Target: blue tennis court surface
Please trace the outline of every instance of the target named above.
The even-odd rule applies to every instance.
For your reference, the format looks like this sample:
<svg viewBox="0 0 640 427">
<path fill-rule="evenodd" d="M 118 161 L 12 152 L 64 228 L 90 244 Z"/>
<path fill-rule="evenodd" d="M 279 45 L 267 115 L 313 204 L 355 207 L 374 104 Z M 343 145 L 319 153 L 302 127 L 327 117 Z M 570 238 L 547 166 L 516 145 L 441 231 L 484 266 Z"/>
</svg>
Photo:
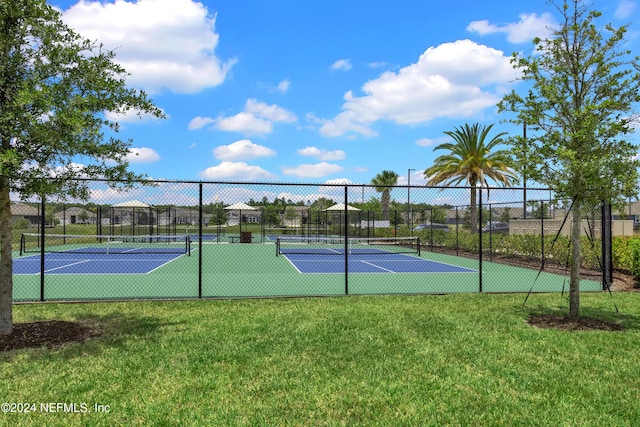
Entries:
<svg viewBox="0 0 640 427">
<path fill-rule="evenodd" d="M 350 273 L 473 273 L 477 273 L 477 270 L 470 269 L 404 254 L 365 254 L 351 254 L 348 258 L 348 269 Z M 320 254 L 283 254 L 300 273 L 344 273 L 344 256 Z"/>
<path fill-rule="evenodd" d="M 173 253 L 137 253 L 133 252 L 108 254 L 102 253 L 71 252 L 65 252 L 46 254 L 44 260 L 44 269 L 46 274 L 147 274 L 184 255 Z M 31 275 L 40 273 L 41 265 L 40 254 L 13 259 L 13 274 L 18 275 Z"/>
</svg>

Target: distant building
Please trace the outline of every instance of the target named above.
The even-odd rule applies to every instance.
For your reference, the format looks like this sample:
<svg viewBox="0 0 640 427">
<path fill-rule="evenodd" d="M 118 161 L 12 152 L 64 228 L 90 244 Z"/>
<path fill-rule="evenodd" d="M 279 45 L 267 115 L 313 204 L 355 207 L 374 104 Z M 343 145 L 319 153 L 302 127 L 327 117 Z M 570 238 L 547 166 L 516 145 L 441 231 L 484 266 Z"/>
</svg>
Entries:
<svg viewBox="0 0 640 427">
<path fill-rule="evenodd" d="M 68 207 L 60 211 L 55 213 L 54 217 L 58 220 L 60 224 L 64 225 L 77 224 L 96 224 L 96 213 L 81 207 Z"/>
<path fill-rule="evenodd" d="M 41 216 L 38 208 L 22 203 L 15 203 L 11 205 L 11 219 L 12 223 L 22 219 L 27 219 L 33 225 L 39 225 Z"/>
</svg>

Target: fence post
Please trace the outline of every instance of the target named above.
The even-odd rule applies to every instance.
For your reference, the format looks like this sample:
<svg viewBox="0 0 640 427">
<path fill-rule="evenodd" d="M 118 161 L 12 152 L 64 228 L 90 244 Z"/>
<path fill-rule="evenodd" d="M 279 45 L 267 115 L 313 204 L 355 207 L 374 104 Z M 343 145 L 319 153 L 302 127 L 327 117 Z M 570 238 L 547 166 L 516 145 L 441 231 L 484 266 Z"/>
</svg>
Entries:
<svg viewBox="0 0 640 427">
<path fill-rule="evenodd" d="M 545 260 L 545 251 L 544 230 L 544 218 L 545 214 L 544 205 L 544 201 L 542 200 L 540 201 L 541 223 L 541 270 L 544 270 Z"/>
<path fill-rule="evenodd" d="M 482 293 L 483 291 L 483 252 L 482 247 L 483 243 L 482 236 L 483 235 L 482 228 L 482 211 L 483 207 L 482 200 L 482 187 L 480 187 L 479 194 L 479 207 L 477 215 L 478 215 L 478 228 L 477 233 L 478 231 L 479 249 L 479 292 Z M 472 191 L 476 191 L 476 188 L 472 188 Z"/>
<path fill-rule="evenodd" d="M 203 274 L 202 269 L 203 236 L 203 184 L 201 181 L 199 184 L 199 228 L 198 232 L 199 236 L 198 243 L 199 247 L 198 248 L 198 298 L 202 298 L 202 290 Z"/>
<path fill-rule="evenodd" d="M 607 290 L 612 282 L 613 278 L 612 244 L 612 217 L 611 204 L 604 200 L 602 205 L 601 226 L 601 230 L 602 240 L 601 244 L 602 248 L 602 290 Z"/>
<path fill-rule="evenodd" d="M 40 230 L 40 237 L 41 241 L 40 248 L 40 301 L 43 302 L 45 301 L 44 297 L 45 289 L 45 198 L 44 193 L 41 197 L 41 216 L 40 221 L 41 225 Z"/>
<path fill-rule="evenodd" d="M 349 295 L 348 282 L 348 234 L 349 236 L 348 229 L 348 186 L 344 186 L 344 220 L 345 224 L 344 233 L 344 260 L 345 266 L 344 264 L 345 276 L 345 295 Z"/>
</svg>

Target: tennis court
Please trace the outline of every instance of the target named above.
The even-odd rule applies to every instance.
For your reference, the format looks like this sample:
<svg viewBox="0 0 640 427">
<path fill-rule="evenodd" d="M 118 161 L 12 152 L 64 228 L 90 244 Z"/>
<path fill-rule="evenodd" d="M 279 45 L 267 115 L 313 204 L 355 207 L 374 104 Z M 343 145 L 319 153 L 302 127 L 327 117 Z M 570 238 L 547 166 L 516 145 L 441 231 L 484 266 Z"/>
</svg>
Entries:
<svg viewBox="0 0 640 427">
<path fill-rule="evenodd" d="M 208 298 L 333 295 L 479 292 L 480 271 L 479 260 L 421 250 L 413 240 L 352 240 L 348 241 L 332 238 L 297 241 L 290 236 L 275 243 L 253 244 L 208 241 L 196 242 L 187 254 L 182 239 L 158 240 L 158 236 L 130 239 L 121 238 L 106 242 L 94 237 L 91 244 L 78 242 L 66 235 L 64 245 L 48 247 L 44 260 L 44 300 L 82 300 L 148 298 Z M 559 292 L 567 288 L 566 276 L 524 268 L 484 262 L 482 266 L 483 292 L 526 292 L 533 286 L 534 292 Z M 16 301 L 39 300 L 41 293 L 40 255 L 35 247 L 14 259 L 14 297 Z M 602 288 L 598 281 L 582 280 L 582 289 L 597 291 Z"/>
<path fill-rule="evenodd" d="M 87 247 L 77 252 L 73 251 L 50 254 L 44 258 L 44 273 L 57 275 L 64 274 L 148 274 L 183 255 L 171 253 L 137 253 L 133 252 L 116 254 L 100 253 L 90 253 L 91 248 Z M 31 275 L 40 274 L 42 263 L 40 255 L 32 255 L 14 259 L 13 269 L 14 275 Z"/>
<path fill-rule="evenodd" d="M 353 255 L 348 258 L 348 272 L 353 273 L 433 273 L 437 272 L 446 273 L 477 273 L 477 270 L 470 269 L 401 254 L 392 254 L 384 259 L 363 255 Z M 286 256 L 299 273 L 344 273 L 344 259 L 338 259 L 334 256 L 328 255 L 311 255 L 300 254 Z"/>
</svg>

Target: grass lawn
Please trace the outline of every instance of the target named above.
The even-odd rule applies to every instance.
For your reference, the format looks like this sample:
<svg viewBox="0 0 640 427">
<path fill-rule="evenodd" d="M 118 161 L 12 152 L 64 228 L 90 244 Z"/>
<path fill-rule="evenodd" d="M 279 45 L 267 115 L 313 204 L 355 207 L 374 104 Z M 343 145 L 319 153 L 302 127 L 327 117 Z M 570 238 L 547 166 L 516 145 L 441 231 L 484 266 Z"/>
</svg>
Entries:
<svg viewBox="0 0 640 427">
<path fill-rule="evenodd" d="M 620 332 L 544 330 L 527 325 L 529 314 L 565 313 L 567 302 L 558 294 L 535 294 L 530 297 L 527 308 L 521 308 L 525 295 L 460 294 L 441 296 L 398 296 L 62 304 L 15 305 L 15 322 L 46 320 L 80 320 L 99 325 L 103 332 L 99 338 L 54 349 L 23 350 L 0 354 L 0 402 L 36 403 L 36 413 L 0 413 L 0 425 L 106 425 L 334 425 L 357 426 L 425 425 L 640 426 L 638 395 L 640 388 L 640 293 L 617 293 L 612 296 L 621 313 L 616 313 L 608 293 L 582 293 L 582 314 L 620 323 L 626 328 Z M 41 413 L 40 403 L 85 404 L 89 413 Z M 96 404 L 109 412 L 93 413 Z"/>
</svg>

